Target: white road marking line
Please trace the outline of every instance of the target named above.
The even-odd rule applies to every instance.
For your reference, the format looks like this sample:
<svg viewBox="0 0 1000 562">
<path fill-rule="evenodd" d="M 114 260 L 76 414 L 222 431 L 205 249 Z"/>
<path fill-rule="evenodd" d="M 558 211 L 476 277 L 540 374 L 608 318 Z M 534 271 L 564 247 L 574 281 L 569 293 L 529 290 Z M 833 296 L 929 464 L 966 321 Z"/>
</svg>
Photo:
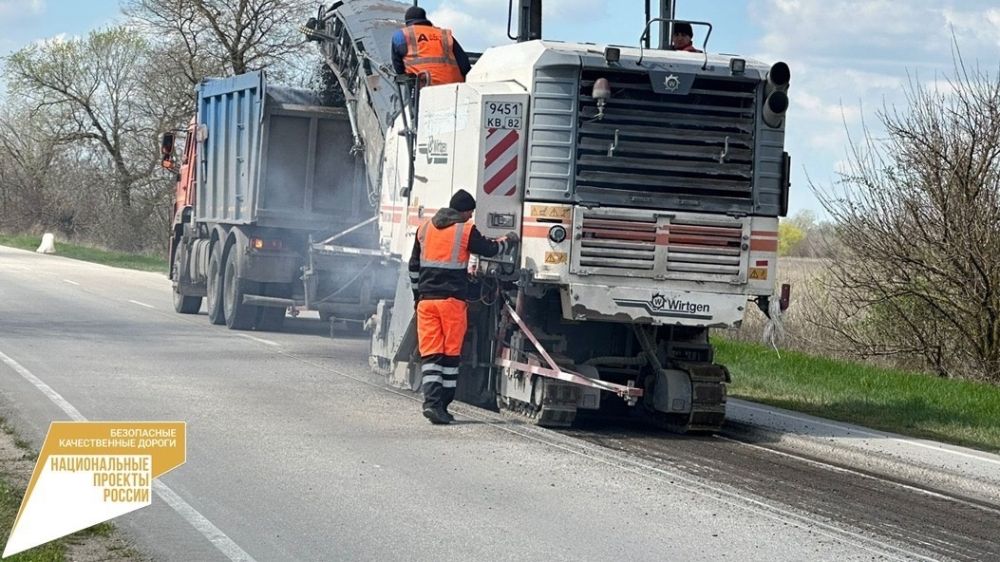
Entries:
<svg viewBox="0 0 1000 562">
<path fill-rule="evenodd" d="M 67 279 L 63 279 L 63 282 L 76 286 L 79 286 L 80 284 L 80 283 Z"/>
<path fill-rule="evenodd" d="M 151 309 L 155 309 L 157 307 L 135 300 L 131 300 L 131 298 L 128 302 L 147 308 Z"/>
<path fill-rule="evenodd" d="M 242 337 L 248 339 L 271 346 L 280 347 L 280 344 L 276 342 L 246 334 L 236 334 Z"/>
<path fill-rule="evenodd" d="M 808 423 L 863 435 L 875 438 L 885 439 L 963 457 L 994 464 L 1000 465 L 1000 459 L 995 459 L 961 451 L 954 450 L 915 440 L 896 437 L 883 433 L 874 432 L 838 424 L 825 422 L 754 406 L 741 402 L 732 406 L 760 412 L 770 415 L 792 419 L 804 423 Z"/>
<path fill-rule="evenodd" d="M 217 527 L 164 483 L 158 480 L 154 480 L 153 489 L 156 494 L 208 540 L 224 555 L 229 559 L 235 562 L 257 562 L 253 558 Z M 57 392 L 12 358 L 0 351 L 0 360 L 11 368 L 39 390 L 74 421 L 87 421 L 85 416 Z"/>
</svg>

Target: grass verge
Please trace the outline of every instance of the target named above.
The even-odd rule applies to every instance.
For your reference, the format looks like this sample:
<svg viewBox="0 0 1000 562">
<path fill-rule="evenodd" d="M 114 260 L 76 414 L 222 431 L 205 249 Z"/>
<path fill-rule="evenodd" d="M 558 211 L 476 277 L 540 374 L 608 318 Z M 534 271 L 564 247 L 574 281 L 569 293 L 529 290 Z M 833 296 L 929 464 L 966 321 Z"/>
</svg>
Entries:
<svg viewBox="0 0 1000 562">
<path fill-rule="evenodd" d="M 800 352 L 782 351 L 780 357 L 772 350 L 757 344 L 714 338 L 716 361 L 729 367 L 733 377 L 728 395 L 779 407 L 892 432 L 972 447 L 996 453 L 1000 452 L 1000 387 L 968 381 L 945 379 L 933 376 L 811 356 Z"/>
<path fill-rule="evenodd" d="M 167 272 L 167 264 L 165 258 L 137 254 L 109 251 L 82 245 L 66 243 L 57 241 L 56 246 L 57 255 L 70 258 L 122 268 L 158 272 Z M 34 251 L 39 245 L 42 237 L 27 235 L 8 235 L 0 234 L 0 245 Z"/>
</svg>

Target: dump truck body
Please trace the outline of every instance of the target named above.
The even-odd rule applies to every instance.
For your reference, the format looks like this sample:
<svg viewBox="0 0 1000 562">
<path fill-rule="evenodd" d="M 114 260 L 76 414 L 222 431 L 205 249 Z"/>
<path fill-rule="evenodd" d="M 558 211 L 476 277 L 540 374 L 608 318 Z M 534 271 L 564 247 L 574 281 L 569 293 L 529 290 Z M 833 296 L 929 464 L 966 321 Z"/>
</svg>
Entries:
<svg viewBox="0 0 1000 562">
<path fill-rule="evenodd" d="M 198 114 L 188 133 L 188 147 L 181 168 L 181 179 L 195 177 L 193 197 L 185 190 L 185 205 L 179 204 L 172 242 L 172 276 L 181 309 L 186 296 L 189 312 L 202 295 L 208 296 L 210 319 L 234 328 L 278 329 L 288 307 L 301 307 L 360 323 L 373 311 L 372 288 L 378 285 L 357 272 L 365 267 L 346 258 L 314 250 L 314 243 L 369 221 L 375 214 L 366 194 L 363 163 L 351 152 L 353 143 L 348 113 L 344 108 L 323 106 L 315 93 L 305 90 L 268 86 L 261 71 L 228 78 L 206 80 L 198 87 Z M 343 240 L 357 246 L 374 246 L 377 240 L 374 224 L 354 229 Z"/>
</svg>

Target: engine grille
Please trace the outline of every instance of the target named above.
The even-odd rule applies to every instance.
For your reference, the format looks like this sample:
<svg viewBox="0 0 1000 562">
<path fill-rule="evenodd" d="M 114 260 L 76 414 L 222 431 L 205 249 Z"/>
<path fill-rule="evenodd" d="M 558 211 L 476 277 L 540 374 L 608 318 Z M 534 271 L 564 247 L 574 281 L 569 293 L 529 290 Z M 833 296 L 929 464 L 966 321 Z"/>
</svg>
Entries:
<svg viewBox="0 0 1000 562">
<path fill-rule="evenodd" d="M 633 272 L 653 272 L 655 268 L 657 223 L 651 216 L 648 220 L 636 220 L 620 215 L 589 215 L 585 212 L 582 224 L 582 235 L 579 246 L 579 263 L 583 268 L 595 267 L 615 270 L 621 274 L 629 275 Z"/>
<path fill-rule="evenodd" d="M 577 190 L 611 190 L 679 196 L 715 197 L 727 201 L 752 201 L 751 189 L 757 80 L 729 79 L 697 76 L 687 95 L 660 94 L 654 91 L 648 74 L 641 72 L 610 71 L 606 69 L 584 69 L 581 76 L 576 166 Z M 591 93 L 595 80 L 601 77 L 609 79 L 612 94 L 602 119 L 595 120 L 598 111 Z M 607 154 L 614 141 L 616 130 L 619 138 L 612 158 Z"/>
<path fill-rule="evenodd" d="M 575 221 L 578 226 L 578 235 L 573 248 L 573 272 L 584 275 L 597 274 L 628 277 L 734 282 L 743 278 L 745 271 L 744 260 L 748 245 L 747 225 L 744 220 L 725 216 L 705 217 L 683 214 L 655 216 L 648 211 L 625 209 L 587 209 L 577 208 Z"/>
</svg>

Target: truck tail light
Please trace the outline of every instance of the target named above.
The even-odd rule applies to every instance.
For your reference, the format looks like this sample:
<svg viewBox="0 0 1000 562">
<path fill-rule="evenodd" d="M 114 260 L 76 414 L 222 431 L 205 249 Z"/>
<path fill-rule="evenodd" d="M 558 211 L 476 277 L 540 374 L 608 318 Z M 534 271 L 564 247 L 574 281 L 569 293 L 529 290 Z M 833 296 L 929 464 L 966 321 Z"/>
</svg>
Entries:
<svg viewBox="0 0 1000 562">
<path fill-rule="evenodd" d="M 250 245 L 255 250 L 279 250 L 283 249 L 283 243 L 281 239 L 268 239 L 257 237 L 252 237 L 250 240 Z"/>
</svg>

